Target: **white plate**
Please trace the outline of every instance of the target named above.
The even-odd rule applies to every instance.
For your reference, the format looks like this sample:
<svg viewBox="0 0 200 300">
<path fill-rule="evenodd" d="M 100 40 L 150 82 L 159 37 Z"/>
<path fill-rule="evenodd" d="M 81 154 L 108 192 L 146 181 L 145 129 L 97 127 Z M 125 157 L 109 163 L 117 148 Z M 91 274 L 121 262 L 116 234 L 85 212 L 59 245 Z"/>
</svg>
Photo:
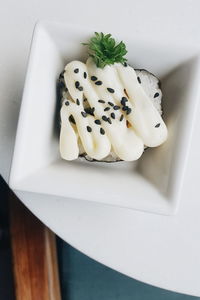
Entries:
<svg viewBox="0 0 200 300">
<path fill-rule="evenodd" d="M 160 78 L 162 82 L 163 97 L 164 119 L 168 127 L 169 133 L 168 141 L 160 147 L 148 149 L 138 161 L 133 163 L 121 162 L 113 164 L 82 162 L 78 161 L 68 162 L 60 159 L 59 152 L 59 105 L 56 100 L 56 81 L 65 64 L 73 59 L 85 59 L 85 49 L 80 43 L 88 40 L 94 30 L 87 28 L 79 28 L 65 24 L 45 22 L 39 22 L 36 26 L 34 33 L 18 126 L 14 153 L 10 177 L 10 185 L 13 190 L 26 191 L 99 202 L 151 212 L 166 214 L 173 214 L 177 209 L 181 193 L 181 186 L 189 148 L 193 122 L 199 95 L 200 64 L 198 55 L 193 48 L 174 41 L 155 40 L 135 34 L 134 36 L 122 36 L 118 33 L 112 32 L 115 37 L 126 42 L 129 53 L 128 57 L 130 65 L 136 68 L 145 68 Z"/>
</svg>

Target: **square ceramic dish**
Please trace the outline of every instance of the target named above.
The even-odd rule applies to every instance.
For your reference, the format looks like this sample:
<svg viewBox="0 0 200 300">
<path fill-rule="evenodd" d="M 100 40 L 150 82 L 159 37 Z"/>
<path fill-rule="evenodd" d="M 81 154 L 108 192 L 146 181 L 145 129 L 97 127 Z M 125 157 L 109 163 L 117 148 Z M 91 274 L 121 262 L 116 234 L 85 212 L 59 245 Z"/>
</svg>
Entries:
<svg viewBox="0 0 200 300">
<path fill-rule="evenodd" d="M 13 190 L 18 190 L 53 195 L 60 197 L 79 199 L 131 208 L 151 212 L 169 215 L 174 213 L 177 209 L 181 194 L 181 190 L 195 113 L 199 96 L 200 67 L 198 53 L 194 47 L 175 41 L 158 40 L 136 34 L 133 36 L 112 32 L 114 36 L 125 41 L 129 52 L 128 58 L 129 64 L 136 68 L 145 68 L 160 78 L 162 83 L 164 118 L 169 131 L 169 138 L 165 144 L 157 148 L 148 149 L 137 162 L 120 162 L 112 164 L 77 161 L 68 162 L 61 159 L 59 153 L 59 106 L 56 95 L 56 81 L 65 64 L 75 59 L 85 60 L 85 50 L 79 43 L 87 40 L 94 33 L 93 29 L 76 27 L 71 25 L 47 22 L 39 22 L 36 26 L 34 32 L 20 114 L 10 177 L 10 185 Z"/>
</svg>

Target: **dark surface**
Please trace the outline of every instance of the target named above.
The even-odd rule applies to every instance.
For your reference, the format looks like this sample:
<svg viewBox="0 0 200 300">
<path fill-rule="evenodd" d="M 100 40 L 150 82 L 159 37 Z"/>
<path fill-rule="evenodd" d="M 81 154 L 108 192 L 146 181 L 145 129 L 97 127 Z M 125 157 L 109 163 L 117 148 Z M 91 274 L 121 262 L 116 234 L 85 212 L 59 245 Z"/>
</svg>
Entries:
<svg viewBox="0 0 200 300">
<path fill-rule="evenodd" d="M 9 233 L 8 203 L 8 188 L 6 184 L 0 176 L 0 300 L 15 300 L 14 296 L 13 279 L 12 274 L 11 255 L 11 251 Z"/>
<path fill-rule="evenodd" d="M 125 276 L 87 257 L 64 242 L 60 239 L 57 240 L 60 271 L 60 276 L 62 295 L 62 300 L 191 300 L 200 299 L 200 297 L 194 297 L 176 293 L 157 288 L 151 286 Z"/>
</svg>

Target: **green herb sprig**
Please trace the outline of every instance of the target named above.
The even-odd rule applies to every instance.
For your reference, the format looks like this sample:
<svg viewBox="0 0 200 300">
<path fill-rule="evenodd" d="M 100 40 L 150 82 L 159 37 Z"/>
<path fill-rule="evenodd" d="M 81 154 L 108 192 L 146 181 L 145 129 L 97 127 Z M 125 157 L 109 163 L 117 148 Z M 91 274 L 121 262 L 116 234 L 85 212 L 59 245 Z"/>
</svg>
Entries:
<svg viewBox="0 0 200 300">
<path fill-rule="evenodd" d="M 89 56 L 93 58 L 95 63 L 99 68 L 103 68 L 107 65 L 111 65 L 115 63 L 123 63 L 127 61 L 127 59 L 123 57 L 127 54 L 126 46 L 122 41 L 118 44 L 116 44 L 116 42 L 114 38 L 112 38 L 111 34 L 109 34 L 99 33 L 95 32 L 95 36 L 90 39 L 88 43 L 81 43 L 88 46 L 88 50 Z"/>
</svg>

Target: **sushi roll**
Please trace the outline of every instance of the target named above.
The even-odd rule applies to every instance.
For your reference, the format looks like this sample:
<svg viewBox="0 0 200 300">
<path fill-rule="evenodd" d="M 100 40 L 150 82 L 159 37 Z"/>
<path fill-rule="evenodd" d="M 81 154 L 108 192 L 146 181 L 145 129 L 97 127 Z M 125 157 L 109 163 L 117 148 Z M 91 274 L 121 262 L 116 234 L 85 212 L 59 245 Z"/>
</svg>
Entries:
<svg viewBox="0 0 200 300">
<path fill-rule="evenodd" d="M 91 161 L 105 162 L 132 161 L 139 159 L 147 147 L 156 147 L 162 144 L 167 138 L 167 128 L 162 118 L 162 93 L 159 79 L 151 73 L 143 69 L 135 69 L 128 65 L 124 56 L 127 52 L 124 42 L 117 44 L 110 34 L 107 35 L 95 33 L 95 37 L 91 38 L 89 45 L 89 57 L 85 63 L 78 61 L 72 61 L 66 65 L 59 78 L 59 85 L 61 104 L 60 117 L 61 121 L 60 140 L 60 153 L 62 158 L 67 160 L 84 159 Z"/>
<path fill-rule="evenodd" d="M 162 115 L 163 111 L 162 110 L 162 96 L 161 83 L 159 79 L 154 75 L 146 70 L 142 69 L 135 69 L 135 70 L 137 77 L 138 82 L 139 82 L 147 95 L 148 95 L 154 106 L 156 108 L 160 115 Z M 115 162 L 122 161 L 115 153 L 112 149 L 108 156 L 101 160 L 96 160 L 92 158 L 85 152 L 80 139 L 79 140 L 79 157 L 91 162 L 99 161 L 100 162 Z M 59 85 L 59 97 L 61 105 L 62 107 L 62 105 L 67 98 L 68 96 L 68 92 L 64 79 L 64 71 L 60 74 L 58 83 Z M 84 101 L 87 105 L 88 109 L 86 109 L 87 113 L 93 114 L 89 111 L 89 106 L 86 99 L 84 99 Z"/>
</svg>

